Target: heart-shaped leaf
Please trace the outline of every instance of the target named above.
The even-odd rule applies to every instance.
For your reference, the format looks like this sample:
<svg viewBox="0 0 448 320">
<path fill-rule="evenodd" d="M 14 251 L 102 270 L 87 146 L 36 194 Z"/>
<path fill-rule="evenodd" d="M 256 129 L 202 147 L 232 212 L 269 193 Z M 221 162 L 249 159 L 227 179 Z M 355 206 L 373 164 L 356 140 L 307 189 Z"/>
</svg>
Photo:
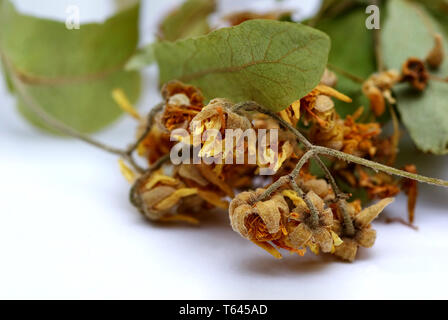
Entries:
<svg viewBox="0 0 448 320">
<path fill-rule="evenodd" d="M 330 46 L 330 41 L 327 35 L 320 31 L 300 24 L 267 20 L 251 20 L 234 27 L 220 29 L 205 36 L 174 42 L 162 42 L 155 45 L 155 55 L 160 71 L 160 82 L 164 83 L 175 79 L 198 86 L 209 100 L 218 97 L 227 98 L 235 102 L 253 100 L 275 111 L 282 110 L 290 104 L 310 92 L 319 82 L 327 63 Z"/>
<path fill-rule="evenodd" d="M 81 25 L 79 29 L 69 30 L 64 23 L 23 15 L 17 12 L 9 1 L 3 0 L 0 4 L 0 51 L 4 66 L 8 67 L 7 73 L 18 82 L 29 97 L 47 113 L 68 125 L 82 132 L 96 131 L 115 120 L 121 113 L 111 97 L 112 90 L 117 87 L 123 88 L 133 102 L 137 100 L 140 87 L 140 75 L 135 72 L 124 72 L 123 67 L 135 50 L 138 40 L 138 24 L 139 6 L 135 5 L 117 14 L 102 24 L 91 24 Z M 30 111 L 22 96 L 18 94 L 19 107 L 22 112 L 32 123 L 45 127 L 41 121 Z"/>
<path fill-rule="evenodd" d="M 439 33 L 443 35 L 445 48 L 448 49 L 447 36 L 436 20 L 430 15 L 424 7 L 410 1 L 394 0 L 388 3 L 387 11 L 388 15 L 383 31 L 383 38 L 384 58 L 388 67 L 400 70 L 403 63 L 410 57 L 416 57 L 424 60 L 434 45 L 434 34 Z M 417 146 L 422 151 L 437 154 L 443 154 L 448 153 L 448 104 L 446 100 L 448 93 L 448 83 L 431 80 L 424 93 L 418 93 L 412 90 L 406 85 L 400 85 L 395 91 L 397 96 L 398 108 L 403 122 Z M 445 78 L 448 74 L 448 57 L 445 57 L 445 61 L 436 74 Z"/>
</svg>

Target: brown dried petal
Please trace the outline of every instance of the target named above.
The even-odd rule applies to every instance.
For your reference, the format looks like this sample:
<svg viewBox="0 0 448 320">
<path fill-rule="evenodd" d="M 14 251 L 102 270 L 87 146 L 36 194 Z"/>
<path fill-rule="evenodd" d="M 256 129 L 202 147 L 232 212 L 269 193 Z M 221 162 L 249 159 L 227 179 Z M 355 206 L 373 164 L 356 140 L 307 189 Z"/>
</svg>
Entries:
<svg viewBox="0 0 448 320">
<path fill-rule="evenodd" d="M 305 191 L 312 191 L 316 193 L 319 197 L 323 198 L 327 196 L 329 192 L 329 186 L 327 182 L 323 179 L 314 179 L 303 182 L 302 186 Z"/>
<path fill-rule="evenodd" d="M 443 39 L 441 35 L 439 34 L 435 34 L 434 37 L 434 46 L 427 56 L 426 61 L 430 67 L 434 69 L 438 69 L 441 65 L 443 62 L 445 54 L 444 55 Z"/>
<path fill-rule="evenodd" d="M 325 253 L 330 253 L 333 247 L 333 239 L 331 234 L 327 229 L 323 228 L 317 228 L 317 229 L 313 231 L 313 235 L 314 239 L 320 247 L 321 251 Z"/>
<path fill-rule="evenodd" d="M 182 178 L 185 178 L 193 181 L 199 185 L 204 186 L 208 185 L 208 181 L 203 177 L 197 166 L 189 164 L 183 164 L 179 166 L 178 173 Z"/>
<path fill-rule="evenodd" d="M 334 219 L 333 218 L 333 213 L 331 209 L 332 208 L 328 208 L 322 212 L 321 213 L 319 219 L 320 217 L 320 223 L 322 226 L 326 226 L 331 227 L 333 224 Z"/>
<path fill-rule="evenodd" d="M 162 211 L 153 209 L 154 206 L 162 200 L 168 197 L 176 191 L 176 189 L 172 187 L 166 186 L 160 186 L 145 192 L 141 194 L 141 198 L 144 204 L 143 211 L 144 209 L 145 214 L 149 219 L 154 220 L 158 220 L 165 213 Z"/>
<path fill-rule="evenodd" d="M 359 230 L 356 234 L 355 239 L 361 247 L 362 246 L 368 248 L 372 247 L 374 245 L 376 238 L 376 232 L 374 229 L 368 228 L 364 228 L 366 229 Z"/>
<path fill-rule="evenodd" d="M 387 198 L 383 199 L 377 203 L 367 208 L 366 208 L 356 215 L 355 219 L 355 223 L 358 228 L 364 228 L 368 226 L 384 209 L 387 206 L 393 202 L 394 202 L 394 198 Z"/>
<path fill-rule="evenodd" d="M 288 243 L 294 248 L 297 249 L 304 246 L 311 238 L 313 234 L 311 230 L 305 223 L 301 223 L 296 227 L 288 234 L 287 239 Z"/>
<path fill-rule="evenodd" d="M 356 255 L 358 247 L 358 245 L 356 241 L 352 239 L 348 238 L 343 238 L 343 243 L 336 247 L 335 246 L 335 250 L 334 254 L 338 257 L 344 260 L 352 262 L 355 260 Z"/>
<path fill-rule="evenodd" d="M 318 212 L 322 212 L 324 209 L 325 202 L 314 192 L 313 191 L 309 191 L 306 196 L 314 205 L 318 211 Z"/>
<path fill-rule="evenodd" d="M 273 234 L 278 232 L 280 229 L 280 223 L 282 216 L 282 212 L 287 211 L 287 208 L 283 207 L 281 203 L 279 203 L 282 207 L 279 211 L 278 203 L 279 199 L 272 199 L 267 201 L 261 202 L 256 202 L 255 207 L 257 213 L 261 218 L 265 224 L 267 228 L 269 233 Z M 287 207 L 286 203 L 281 196 L 282 201 L 283 201 L 285 206 Z"/>
</svg>

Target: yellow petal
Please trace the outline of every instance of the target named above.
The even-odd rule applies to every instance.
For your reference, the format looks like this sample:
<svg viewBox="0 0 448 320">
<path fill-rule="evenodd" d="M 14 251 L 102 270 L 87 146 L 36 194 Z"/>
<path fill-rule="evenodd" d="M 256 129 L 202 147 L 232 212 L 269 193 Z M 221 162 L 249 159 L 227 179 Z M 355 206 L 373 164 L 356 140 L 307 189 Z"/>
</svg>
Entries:
<svg viewBox="0 0 448 320">
<path fill-rule="evenodd" d="M 174 186 L 178 184 L 179 183 L 175 178 L 164 175 L 156 172 L 157 173 L 154 173 L 145 185 L 146 190 L 147 189 L 150 189 L 158 183 L 162 183 L 166 185 L 169 185 Z"/>
<path fill-rule="evenodd" d="M 319 255 L 319 247 L 318 245 L 311 242 L 310 241 L 307 245 L 312 252 L 316 255 Z"/>
<path fill-rule="evenodd" d="M 282 194 L 287 197 L 293 202 L 295 206 L 304 206 L 306 207 L 305 201 L 294 191 L 292 190 L 285 190 L 281 192 L 283 193 Z"/>
<path fill-rule="evenodd" d="M 270 244 L 271 243 L 265 242 L 261 242 L 253 240 L 251 240 L 253 243 L 265 250 L 270 254 L 277 259 L 281 259 L 282 257 L 282 256 L 279 251 Z"/>
<path fill-rule="evenodd" d="M 155 206 L 155 209 L 158 210 L 162 211 L 167 210 L 171 208 L 177 204 L 181 198 L 193 195 L 197 193 L 197 189 L 195 188 L 182 188 L 177 190 L 169 196 L 168 197 L 164 199 Z"/>
<path fill-rule="evenodd" d="M 194 225 L 198 225 L 200 223 L 199 220 L 193 217 L 186 215 L 182 214 L 178 214 L 172 216 L 162 217 L 158 220 L 164 222 L 187 222 Z"/>
<path fill-rule="evenodd" d="M 140 115 L 137 111 L 132 105 L 126 96 L 123 90 L 118 88 L 119 89 L 114 89 L 112 92 L 112 96 L 115 101 L 121 109 L 129 114 L 133 117 L 138 120 L 142 119 Z"/>
<path fill-rule="evenodd" d="M 293 102 L 291 106 L 292 109 L 294 113 L 295 118 L 298 120 L 300 119 L 300 109 L 301 103 L 300 105 L 300 100 L 296 100 L 298 101 Z"/>
<path fill-rule="evenodd" d="M 119 159 L 119 162 L 120 170 L 122 174 L 129 183 L 133 183 L 135 181 L 136 177 L 136 175 L 132 169 L 128 167 L 122 159 Z"/>
<path fill-rule="evenodd" d="M 353 100 L 349 97 L 343 94 L 331 87 L 324 85 L 321 84 L 316 87 L 316 88 L 320 93 L 325 95 L 333 97 L 344 102 L 351 103 L 352 101 Z"/>
<path fill-rule="evenodd" d="M 226 201 L 221 199 L 216 193 L 202 190 L 198 190 L 198 196 L 200 197 L 207 202 L 219 208 L 226 209 L 228 209 L 229 205 L 230 204 Z"/>
<path fill-rule="evenodd" d="M 288 123 L 292 125 L 292 124 L 286 110 L 287 109 L 280 111 L 279 114 L 282 119 Z"/>
<path fill-rule="evenodd" d="M 334 246 L 336 246 L 336 247 L 342 244 L 343 242 L 341 238 L 334 232 L 331 229 L 331 235 L 333 239 Z"/>
</svg>

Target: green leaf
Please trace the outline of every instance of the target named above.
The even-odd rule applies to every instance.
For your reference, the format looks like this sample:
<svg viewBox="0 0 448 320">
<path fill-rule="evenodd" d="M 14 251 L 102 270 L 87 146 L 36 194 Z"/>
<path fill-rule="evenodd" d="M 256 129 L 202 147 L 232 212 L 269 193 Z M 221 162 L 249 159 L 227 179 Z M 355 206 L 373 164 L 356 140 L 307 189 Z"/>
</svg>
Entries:
<svg viewBox="0 0 448 320">
<path fill-rule="evenodd" d="M 23 15 L 17 12 L 10 2 L 5 0 L 0 3 L 0 50 L 4 64 L 9 66 L 9 75 L 19 81 L 33 101 L 49 114 L 75 129 L 84 132 L 93 132 L 113 122 L 122 113 L 111 97 L 111 91 L 117 87 L 123 88 L 129 96 L 132 102 L 136 102 L 140 89 L 140 75 L 135 72 L 124 72 L 123 67 L 135 50 L 138 40 L 138 24 L 139 6 L 134 6 L 113 16 L 103 24 L 83 24 L 79 30 L 68 30 L 64 23 Z M 42 127 L 43 125 L 28 109 L 19 95 L 19 108 L 29 121 Z"/>
<path fill-rule="evenodd" d="M 175 79 L 198 86 L 209 100 L 218 97 L 227 98 L 236 102 L 253 100 L 275 111 L 282 110 L 296 100 L 306 95 L 319 83 L 327 62 L 330 45 L 330 40 L 323 32 L 295 23 L 266 20 L 251 20 L 231 28 L 223 28 L 202 37 L 180 41 L 174 43 L 166 42 L 158 43 L 155 47 L 155 54 L 160 70 L 160 82 L 164 83 Z"/>
<path fill-rule="evenodd" d="M 168 15 L 162 22 L 160 26 L 160 34 L 161 40 L 174 41 L 202 35 L 209 33 L 211 29 L 208 23 L 208 16 L 216 10 L 216 0 L 186 0 L 180 7 Z"/>
<path fill-rule="evenodd" d="M 367 79 L 370 75 L 376 71 L 372 32 L 365 27 L 366 14 L 365 13 L 365 7 L 358 7 L 334 18 L 322 20 L 316 27 L 329 35 L 332 41 L 332 47 L 329 58 L 330 70 L 332 66 L 345 71 L 361 79 Z M 369 102 L 367 98 L 362 94 L 362 84 L 356 82 L 338 73 L 338 83 L 336 89 L 352 98 L 353 102 L 349 104 L 338 101 L 336 103 L 336 108 L 339 114 L 343 117 L 354 112 L 361 106 L 365 106 L 365 117 L 370 113 Z"/>
<path fill-rule="evenodd" d="M 448 110 L 446 100 L 448 93 L 448 83 L 431 80 L 426 90 L 422 93 L 418 93 L 412 90 L 406 85 L 400 85 L 395 91 L 397 98 L 398 108 L 403 122 L 417 146 L 422 151 L 437 154 L 448 154 Z M 410 57 L 425 58 L 434 45 L 434 32 L 438 32 L 444 35 L 444 47 L 448 48 L 447 36 L 434 18 L 427 12 L 425 8 L 417 4 L 402 0 L 389 1 L 388 8 L 388 16 L 383 31 L 383 40 L 384 58 L 388 67 L 400 70 L 403 63 Z M 448 75 L 448 56 L 437 74 L 441 77 Z"/>
</svg>

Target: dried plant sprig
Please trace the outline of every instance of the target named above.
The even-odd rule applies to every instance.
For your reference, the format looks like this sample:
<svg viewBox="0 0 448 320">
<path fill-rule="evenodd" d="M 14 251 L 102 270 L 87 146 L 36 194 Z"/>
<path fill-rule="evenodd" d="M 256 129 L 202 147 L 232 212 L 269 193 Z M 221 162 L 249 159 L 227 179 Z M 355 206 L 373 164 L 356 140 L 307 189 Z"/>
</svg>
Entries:
<svg viewBox="0 0 448 320">
<path fill-rule="evenodd" d="M 407 178 L 421 182 L 438 186 L 448 187 L 448 181 L 440 179 L 428 177 L 404 171 L 369 160 L 329 148 L 320 146 L 313 145 L 300 131 L 292 126 L 277 115 L 255 102 L 251 101 L 247 102 L 241 103 L 234 107 L 234 112 L 253 111 L 265 114 L 275 119 L 283 126 L 290 130 L 296 137 L 298 141 L 302 144 L 308 155 L 305 159 L 306 161 L 313 157 L 318 163 L 321 162 L 319 155 L 334 157 L 347 162 L 351 162 L 365 166 L 377 171 L 381 171 L 389 174 Z M 334 179 L 329 179 L 330 182 L 338 199 L 342 199 L 346 196 L 337 192 L 338 188 Z M 332 177 L 328 170 L 327 178 Z M 281 186 L 279 182 L 278 187 Z M 286 181 L 284 179 L 280 181 Z M 301 162 L 298 163 L 302 165 Z"/>
</svg>

